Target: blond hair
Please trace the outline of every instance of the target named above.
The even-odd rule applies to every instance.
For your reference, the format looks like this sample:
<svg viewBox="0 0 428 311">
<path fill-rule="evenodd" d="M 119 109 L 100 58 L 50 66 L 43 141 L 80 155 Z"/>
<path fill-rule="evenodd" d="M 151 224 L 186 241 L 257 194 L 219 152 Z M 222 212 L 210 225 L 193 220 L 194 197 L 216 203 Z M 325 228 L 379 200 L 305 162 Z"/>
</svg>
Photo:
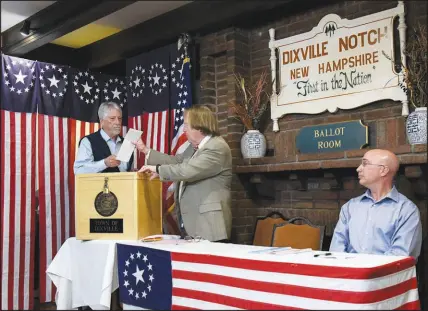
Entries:
<svg viewBox="0 0 428 311">
<path fill-rule="evenodd" d="M 216 117 L 215 116 L 208 106 L 200 105 L 193 105 L 192 107 L 185 109 L 184 113 L 186 114 L 188 121 L 188 125 L 192 128 L 201 131 L 204 135 L 218 136 L 219 134 Z"/>
</svg>

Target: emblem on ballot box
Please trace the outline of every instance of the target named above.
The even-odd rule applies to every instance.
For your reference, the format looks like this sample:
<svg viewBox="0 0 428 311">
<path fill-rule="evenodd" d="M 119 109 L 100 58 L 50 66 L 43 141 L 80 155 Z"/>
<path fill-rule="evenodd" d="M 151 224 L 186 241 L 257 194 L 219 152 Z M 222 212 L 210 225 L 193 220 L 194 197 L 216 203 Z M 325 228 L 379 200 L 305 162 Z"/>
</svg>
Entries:
<svg viewBox="0 0 428 311">
<path fill-rule="evenodd" d="M 134 172 L 115 172 L 113 173 L 97 173 L 79 174 L 75 175 L 76 211 L 75 223 L 76 229 L 76 239 L 81 240 L 138 240 L 150 235 L 162 234 L 162 184 L 160 180 L 150 180 L 148 176 Z"/>
<path fill-rule="evenodd" d="M 97 194 L 96 198 L 94 203 L 96 211 L 102 216 L 107 217 L 112 216 L 116 211 L 118 207 L 118 202 L 117 198 L 115 194 L 109 190 L 108 183 L 108 177 L 105 177 L 103 191 Z"/>
<path fill-rule="evenodd" d="M 109 178 L 105 176 L 104 181 L 103 191 L 97 194 L 94 203 L 95 209 L 100 216 L 107 217 L 114 215 L 117 210 L 118 206 L 118 200 L 115 194 L 110 191 L 108 183 Z M 123 219 L 119 218 L 115 219 L 110 218 L 106 219 L 105 218 L 101 219 L 91 218 L 89 220 L 89 233 L 123 233 Z"/>
</svg>

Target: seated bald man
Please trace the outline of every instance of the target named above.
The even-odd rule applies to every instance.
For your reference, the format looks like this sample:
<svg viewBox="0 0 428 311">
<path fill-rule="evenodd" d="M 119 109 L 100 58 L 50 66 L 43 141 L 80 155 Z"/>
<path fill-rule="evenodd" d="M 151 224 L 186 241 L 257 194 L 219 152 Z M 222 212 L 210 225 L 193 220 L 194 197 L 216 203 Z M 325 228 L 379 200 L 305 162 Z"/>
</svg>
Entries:
<svg viewBox="0 0 428 311">
<path fill-rule="evenodd" d="M 395 154 L 387 150 L 374 149 L 365 153 L 361 163 L 357 170 L 360 184 L 366 187 L 367 191 L 362 195 L 352 199 L 342 206 L 338 222 L 335 229 L 329 251 L 353 253 L 362 253 L 407 256 L 413 256 L 416 260 L 421 252 L 422 234 L 422 229 L 419 210 L 416 205 L 398 191 L 393 184 L 393 179 L 399 168 L 399 161 Z"/>
</svg>

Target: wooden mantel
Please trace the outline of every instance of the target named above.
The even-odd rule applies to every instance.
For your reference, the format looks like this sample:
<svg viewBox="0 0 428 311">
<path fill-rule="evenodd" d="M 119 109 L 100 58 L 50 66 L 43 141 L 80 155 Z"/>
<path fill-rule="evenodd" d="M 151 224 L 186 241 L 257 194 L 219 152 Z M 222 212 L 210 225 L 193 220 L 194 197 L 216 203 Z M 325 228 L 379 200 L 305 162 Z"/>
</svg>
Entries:
<svg viewBox="0 0 428 311">
<path fill-rule="evenodd" d="M 235 161 L 233 171 L 238 174 L 245 173 L 255 173 L 289 171 L 327 169 L 348 168 L 357 168 L 361 162 L 362 155 L 370 149 L 362 149 L 360 150 L 352 150 L 340 152 L 313 154 L 298 154 L 281 159 L 275 156 L 253 159 L 240 159 Z M 390 150 L 398 156 L 401 165 L 423 164 L 427 164 L 427 145 L 410 145 L 406 144 Z"/>
</svg>

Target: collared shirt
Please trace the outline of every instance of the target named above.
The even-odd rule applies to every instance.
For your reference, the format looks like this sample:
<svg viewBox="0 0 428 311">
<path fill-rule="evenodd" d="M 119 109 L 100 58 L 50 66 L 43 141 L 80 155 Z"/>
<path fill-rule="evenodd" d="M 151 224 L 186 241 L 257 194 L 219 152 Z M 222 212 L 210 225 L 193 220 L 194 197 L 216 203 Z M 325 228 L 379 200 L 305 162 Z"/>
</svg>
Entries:
<svg viewBox="0 0 428 311">
<path fill-rule="evenodd" d="M 208 141 L 212 136 L 210 135 L 208 135 L 204 137 L 199 144 L 198 143 L 197 149 L 201 149 Z"/>
<path fill-rule="evenodd" d="M 74 174 L 89 173 L 97 173 L 102 171 L 106 169 L 107 167 L 103 159 L 98 161 L 94 161 L 91 143 L 86 137 L 81 140 L 80 144 L 74 164 Z M 106 142 L 109 148 L 112 155 L 117 154 L 122 144 L 121 138 L 117 137 L 115 141 L 111 139 L 105 131 L 101 129 L 100 133 L 102 137 Z M 118 168 L 122 173 L 127 171 L 128 162 L 121 162 Z"/>
<path fill-rule="evenodd" d="M 395 185 L 388 194 L 376 202 L 368 189 L 363 195 L 352 199 L 342 206 L 338 222 L 335 229 L 330 247 L 330 251 L 353 253 L 362 253 L 407 256 L 413 256 L 416 260 L 420 253 L 422 241 L 422 228 L 420 218 L 420 213 L 418 207 L 406 197 L 397 191 Z"/>
</svg>

